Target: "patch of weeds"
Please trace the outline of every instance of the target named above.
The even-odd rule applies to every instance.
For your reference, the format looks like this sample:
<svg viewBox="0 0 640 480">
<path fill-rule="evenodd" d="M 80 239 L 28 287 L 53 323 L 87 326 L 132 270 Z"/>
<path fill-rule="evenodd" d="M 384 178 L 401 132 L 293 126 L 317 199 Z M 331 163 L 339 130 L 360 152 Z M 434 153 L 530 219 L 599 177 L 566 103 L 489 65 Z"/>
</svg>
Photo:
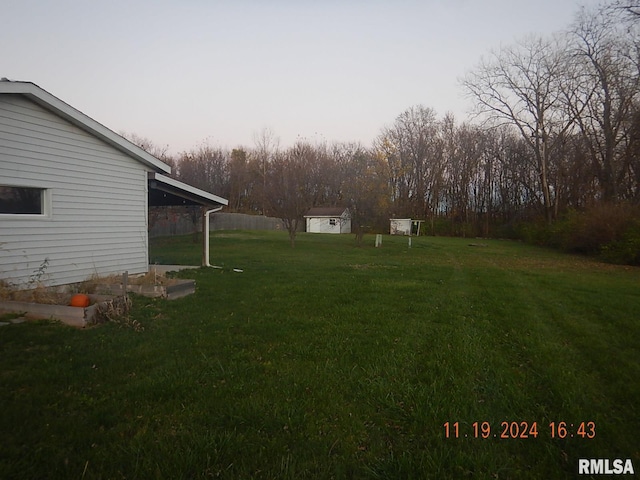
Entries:
<svg viewBox="0 0 640 480">
<path fill-rule="evenodd" d="M 131 299 L 127 296 L 123 296 L 121 297 L 115 297 L 110 300 L 102 302 L 97 305 L 97 312 L 96 317 L 100 323 L 107 322 L 113 323 L 133 329 L 139 332 L 143 331 L 144 327 L 140 323 L 135 320 L 132 320 L 129 316 L 132 304 Z"/>
<path fill-rule="evenodd" d="M 122 328 L 128 329 L 132 329 L 134 331 L 139 333 L 145 330 L 143 325 L 139 321 L 132 318 L 128 315 L 124 315 L 113 319 L 110 321 Z"/>
<path fill-rule="evenodd" d="M 3 280 L 0 280 L 0 300 L 10 300 L 10 296 L 11 294 L 15 289 L 15 287 L 9 283 Z"/>
<path fill-rule="evenodd" d="M 145 329 L 143 325 L 137 320 L 128 315 L 124 315 L 113 319 L 110 322 L 115 324 L 121 328 L 130 329 L 136 332 L 143 332 Z"/>
<path fill-rule="evenodd" d="M 27 289 L 20 289 L 14 286 L 10 286 L 4 282 L 4 285 L 0 285 L 0 300 L 36 303 L 56 305 L 64 305 L 68 304 L 70 298 L 70 294 L 62 294 L 40 284 L 33 288 Z"/>
<path fill-rule="evenodd" d="M 47 256 L 40 265 L 34 272 L 30 277 L 28 283 L 30 285 L 36 285 L 41 283 L 41 279 L 45 274 L 49 264 L 49 259 Z"/>
<path fill-rule="evenodd" d="M 33 272 L 26 284 L 25 288 L 0 279 L 0 300 L 11 301 L 34 302 L 46 304 L 62 304 L 68 300 L 68 298 L 60 298 L 59 294 L 46 287 L 42 282 L 42 278 L 45 274 L 50 260 L 46 257 L 39 267 Z"/>
<path fill-rule="evenodd" d="M 100 285 L 123 285 L 123 275 L 115 274 L 104 276 L 93 275 L 83 282 L 74 285 L 73 288 L 79 293 L 97 293 L 99 289 Z M 140 275 L 129 275 L 126 282 L 130 285 L 151 285 L 166 286 L 176 283 L 176 279 L 172 278 L 165 274 L 159 273 L 152 269 L 151 271 Z"/>
</svg>

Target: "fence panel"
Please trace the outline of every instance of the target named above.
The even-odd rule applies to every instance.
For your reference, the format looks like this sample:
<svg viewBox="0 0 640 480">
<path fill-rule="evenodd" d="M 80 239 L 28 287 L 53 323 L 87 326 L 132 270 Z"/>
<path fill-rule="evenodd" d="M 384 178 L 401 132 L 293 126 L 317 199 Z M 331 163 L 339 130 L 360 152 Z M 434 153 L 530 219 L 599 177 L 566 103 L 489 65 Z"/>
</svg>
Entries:
<svg viewBox="0 0 640 480">
<path fill-rule="evenodd" d="M 150 238 L 164 236 L 184 235 L 202 231 L 202 215 L 193 215 L 192 213 L 171 209 L 163 210 L 156 207 L 150 210 L 150 221 L 149 234 Z M 283 223 L 279 218 L 235 213 L 218 212 L 210 215 L 210 231 L 227 230 L 285 230 Z"/>
</svg>

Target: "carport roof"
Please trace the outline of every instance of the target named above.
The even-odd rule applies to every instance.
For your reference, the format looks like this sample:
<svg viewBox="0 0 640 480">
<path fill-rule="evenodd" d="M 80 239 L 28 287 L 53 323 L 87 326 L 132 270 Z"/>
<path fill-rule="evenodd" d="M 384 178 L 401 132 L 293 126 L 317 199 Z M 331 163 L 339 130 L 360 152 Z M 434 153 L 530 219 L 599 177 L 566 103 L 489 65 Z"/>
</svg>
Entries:
<svg viewBox="0 0 640 480">
<path fill-rule="evenodd" d="M 156 172 L 148 172 L 149 198 L 149 206 L 156 206 L 196 205 L 211 206 L 228 205 L 228 200 L 161 174 Z"/>
</svg>

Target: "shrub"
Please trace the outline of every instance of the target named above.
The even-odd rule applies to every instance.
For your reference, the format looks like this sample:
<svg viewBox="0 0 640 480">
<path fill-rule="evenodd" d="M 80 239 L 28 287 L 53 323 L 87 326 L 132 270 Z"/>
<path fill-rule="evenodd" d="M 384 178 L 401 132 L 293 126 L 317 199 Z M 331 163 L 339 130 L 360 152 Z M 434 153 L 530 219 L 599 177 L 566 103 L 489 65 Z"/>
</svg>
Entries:
<svg viewBox="0 0 640 480">
<path fill-rule="evenodd" d="M 562 217 L 549 226 L 543 221 L 538 221 L 521 224 L 517 229 L 518 237 L 528 243 L 555 248 L 568 252 L 599 256 L 604 260 L 614 263 L 640 265 L 640 207 L 627 204 L 614 204 L 609 203 L 595 205 L 582 211 L 572 210 L 567 211 Z"/>
<path fill-rule="evenodd" d="M 524 242 L 540 246 L 551 246 L 553 243 L 550 237 L 551 233 L 550 227 L 545 222 L 543 219 L 537 219 L 530 222 L 519 223 L 514 229 L 516 237 L 524 241 Z"/>
<path fill-rule="evenodd" d="M 634 222 L 634 218 L 638 216 L 637 210 L 626 204 L 602 204 L 590 208 L 580 213 L 572 212 L 568 218 L 568 227 L 565 232 L 564 249 L 569 251 L 590 254 L 599 254 L 604 246 L 620 242 Z"/>
<path fill-rule="evenodd" d="M 633 224 L 628 228 L 620 240 L 609 243 L 603 246 L 601 250 L 601 256 L 604 260 L 612 263 L 633 265 L 640 266 L 640 220 L 635 220 Z"/>
</svg>

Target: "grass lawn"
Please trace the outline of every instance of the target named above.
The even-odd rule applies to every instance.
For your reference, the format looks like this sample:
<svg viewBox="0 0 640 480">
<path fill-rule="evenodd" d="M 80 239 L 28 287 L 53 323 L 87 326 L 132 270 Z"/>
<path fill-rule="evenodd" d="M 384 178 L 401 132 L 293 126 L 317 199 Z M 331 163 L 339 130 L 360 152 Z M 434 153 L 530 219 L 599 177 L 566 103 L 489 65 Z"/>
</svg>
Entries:
<svg viewBox="0 0 640 480">
<path fill-rule="evenodd" d="M 342 478 L 527 479 L 576 477 L 579 458 L 632 459 L 637 475 L 640 465 L 640 269 L 613 266 L 507 241 L 419 237 L 409 249 L 406 238 L 385 236 L 382 248 L 373 248 L 374 237 L 365 237 L 366 247 L 356 248 L 352 236 L 299 234 L 296 249 L 290 249 L 286 232 L 219 232 L 211 235 L 212 262 L 225 268 L 182 271 L 180 276 L 197 279 L 197 294 L 173 302 L 134 297 L 134 309 L 128 321 L 79 330 L 48 322 L 0 326 L 0 478 L 146 479 L 151 478 L 258 478 L 269 479 Z M 187 236 L 152 240 L 151 260 L 166 263 L 200 264 L 200 247 Z"/>
</svg>

